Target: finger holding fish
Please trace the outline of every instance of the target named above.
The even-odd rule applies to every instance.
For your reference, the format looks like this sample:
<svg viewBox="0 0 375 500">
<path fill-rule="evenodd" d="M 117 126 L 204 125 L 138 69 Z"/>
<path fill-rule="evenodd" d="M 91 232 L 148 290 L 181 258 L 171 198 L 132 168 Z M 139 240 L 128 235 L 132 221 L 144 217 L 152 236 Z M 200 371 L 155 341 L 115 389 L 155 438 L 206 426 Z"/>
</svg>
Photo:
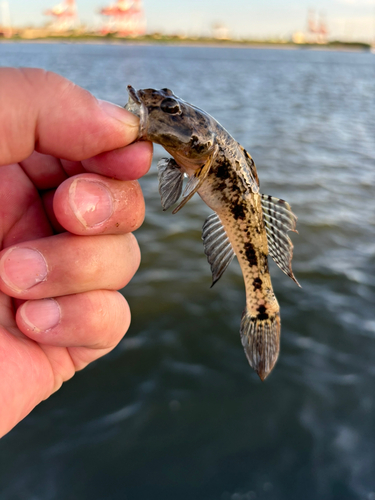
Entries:
<svg viewBox="0 0 375 500">
<path fill-rule="evenodd" d="M 87 171 L 102 175 L 119 180 L 134 180 L 138 179 L 147 173 L 151 165 L 153 149 L 151 142 L 145 141 L 130 144 L 124 147 L 109 151 L 100 154 L 82 161 L 82 167 Z"/>
</svg>

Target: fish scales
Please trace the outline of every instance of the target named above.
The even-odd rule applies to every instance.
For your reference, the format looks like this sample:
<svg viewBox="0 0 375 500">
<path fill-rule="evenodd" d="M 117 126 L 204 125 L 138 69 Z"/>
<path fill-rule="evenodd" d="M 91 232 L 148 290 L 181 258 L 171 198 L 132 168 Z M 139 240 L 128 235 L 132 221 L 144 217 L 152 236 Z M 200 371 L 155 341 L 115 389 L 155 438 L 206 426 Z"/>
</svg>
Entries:
<svg viewBox="0 0 375 500">
<path fill-rule="evenodd" d="M 248 315 L 249 328 L 241 328 L 242 343 L 249 361 L 263 381 L 276 362 L 279 351 L 280 323 L 279 314 L 279 305 L 273 292 L 268 265 L 268 247 L 260 195 L 252 192 L 251 177 L 242 172 L 240 176 L 236 170 L 237 164 L 233 154 L 229 160 L 225 150 L 221 148 L 215 162 L 203 186 L 199 189 L 198 193 L 208 206 L 216 212 L 228 236 L 240 265 L 244 279 L 246 294 L 246 307 L 244 316 Z M 250 322 L 258 323 L 258 328 L 251 332 Z"/>
<path fill-rule="evenodd" d="M 162 205 L 165 210 L 175 204 L 182 196 L 182 200 L 173 213 L 177 213 L 196 192 L 214 212 L 206 221 L 203 227 L 204 250 L 211 266 L 213 284 L 218 281 L 235 255 L 238 259 L 244 279 L 246 294 L 246 306 L 242 317 L 240 331 L 241 339 L 248 361 L 263 381 L 270 372 L 278 359 L 280 340 L 280 308 L 273 291 L 268 265 L 268 255 L 272 256 L 278 266 L 299 285 L 293 274 L 291 266 L 293 245 L 286 231 L 295 231 L 296 219 L 288 204 L 283 200 L 259 193 L 259 181 L 254 161 L 246 150 L 213 118 L 202 110 L 180 99 L 169 89 L 142 89 L 137 91 L 129 86 L 129 101 L 125 108 L 140 117 L 139 140 L 149 140 L 162 145 L 173 158 L 163 159 L 158 164 L 159 183 Z M 182 193 L 183 174 L 188 175 L 188 181 Z"/>
</svg>

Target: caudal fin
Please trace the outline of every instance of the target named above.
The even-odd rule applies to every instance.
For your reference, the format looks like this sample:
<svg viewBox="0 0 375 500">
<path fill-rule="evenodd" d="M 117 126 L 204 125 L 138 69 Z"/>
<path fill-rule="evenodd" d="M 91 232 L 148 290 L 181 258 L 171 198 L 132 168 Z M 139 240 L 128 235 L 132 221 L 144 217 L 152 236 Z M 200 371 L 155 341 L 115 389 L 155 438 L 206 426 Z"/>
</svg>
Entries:
<svg viewBox="0 0 375 500">
<path fill-rule="evenodd" d="M 280 341 L 280 318 L 278 313 L 269 316 L 265 319 L 250 315 L 245 308 L 242 316 L 240 333 L 241 337 L 241 341 L 250 365 L 258 374 L 262 382 L 267 377 L 272 370 L 278 358 Z"/>
</svg>

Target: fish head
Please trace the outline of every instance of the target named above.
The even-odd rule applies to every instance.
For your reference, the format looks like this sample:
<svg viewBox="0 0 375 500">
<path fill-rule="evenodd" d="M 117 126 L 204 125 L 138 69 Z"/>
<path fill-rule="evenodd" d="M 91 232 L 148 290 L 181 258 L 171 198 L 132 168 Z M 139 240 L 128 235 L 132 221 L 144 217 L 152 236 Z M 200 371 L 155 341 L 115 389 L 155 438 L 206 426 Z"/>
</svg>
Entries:
<svg viewBox="0 0 375 500">
<path fill-rule="evenodd" d="M 125 108 L 140 118 L 139 139 L 148 140 L 162 146 L 181 163 L 191 166 L 201 164 L 212 152 L 214 148 L 217 128 L 218 124 L 209 114 L 179 98 L 170 89 L 164 88 L 159 90 L 151 89 L 144 89 L 136 90 L 128 85 L 129 100 Z"/>
</svg>

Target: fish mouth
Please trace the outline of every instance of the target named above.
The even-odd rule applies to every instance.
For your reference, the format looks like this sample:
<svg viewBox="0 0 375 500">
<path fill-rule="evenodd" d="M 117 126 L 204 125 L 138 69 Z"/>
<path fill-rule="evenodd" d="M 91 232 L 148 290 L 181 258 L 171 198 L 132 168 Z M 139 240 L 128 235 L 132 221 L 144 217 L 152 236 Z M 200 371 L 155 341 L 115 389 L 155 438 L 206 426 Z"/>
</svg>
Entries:
<svg viewBox="0 0 375 500">
<path fill-rule="evenodd" d="M 128 99 L 128 103 L 125 105 L 125 109 L 140 118 L 139 132 L 137 140 L 143 139 L 146 135 L 146 129 L 148 114 L 147 108 L 140 98 L 139 91 L 137 91 L 130 85 L 127 86 L 129 95 Z"/>
</svg>

